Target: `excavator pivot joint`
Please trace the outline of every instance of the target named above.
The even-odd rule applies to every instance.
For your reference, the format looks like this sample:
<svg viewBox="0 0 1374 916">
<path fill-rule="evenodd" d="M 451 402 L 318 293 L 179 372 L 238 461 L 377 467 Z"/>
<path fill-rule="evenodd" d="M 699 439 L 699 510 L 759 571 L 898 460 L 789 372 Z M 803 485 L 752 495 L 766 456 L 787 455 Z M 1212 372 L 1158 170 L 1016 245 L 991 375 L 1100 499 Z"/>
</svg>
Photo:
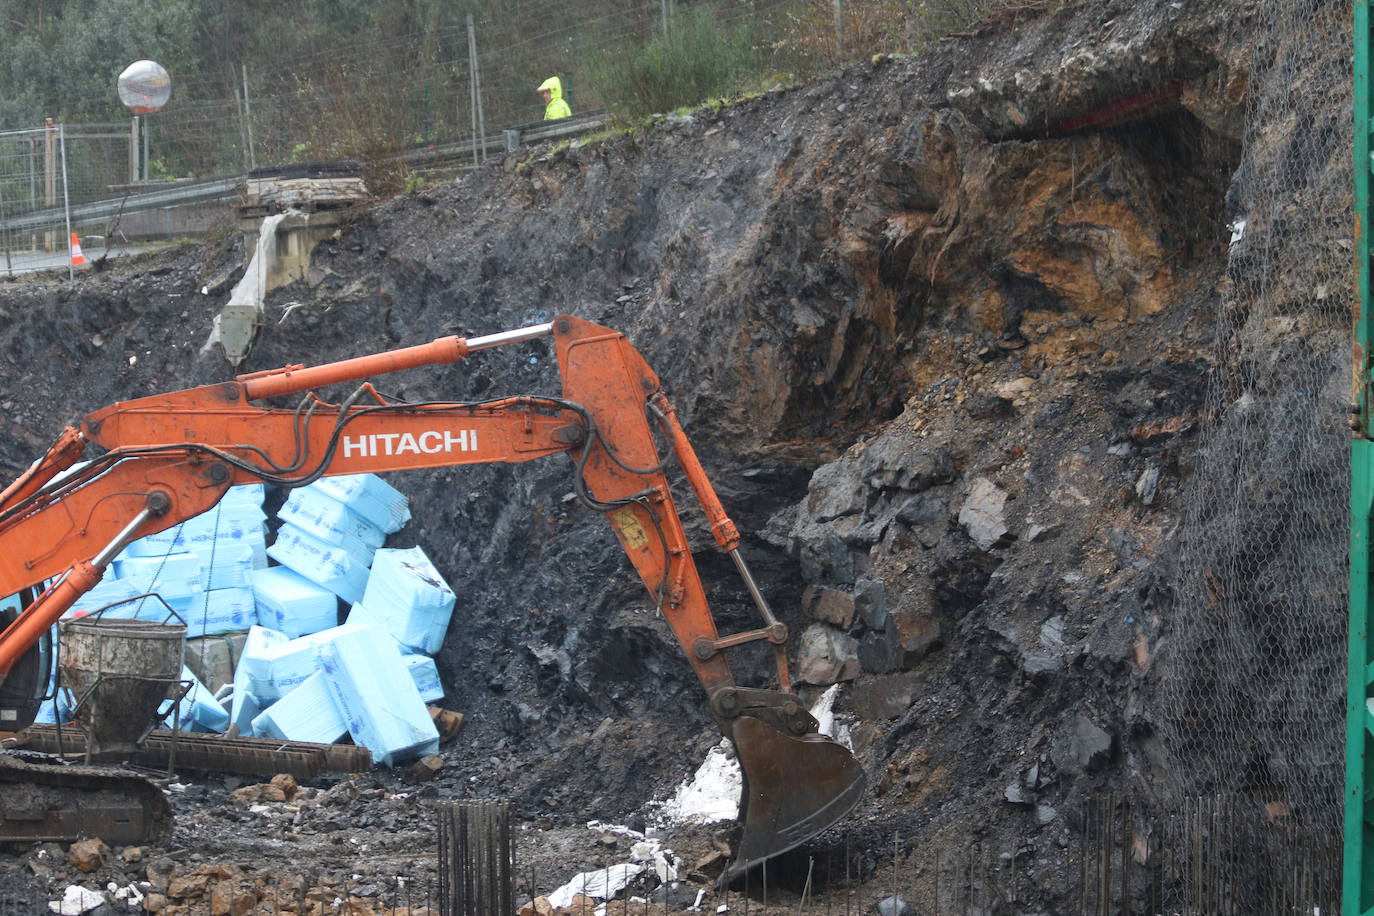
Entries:
<svg viewBox="0 0 1374 916">
<path fill-rule="evenodd" d="M 166 492 L 162 490 L 154 490 L 147 495 L 146 502 L 147 507 L 153 516 L 160 516 L 165 514 L 171 508 L 172 502 L 170 495 Z"/>
<path fill-rule="evenodd" d="M 554 435 L 554 440 L 567 444 L 578 444 L 585 440 L 585 430 L 581 427 L 577 425 L 568 425 L 555 430 Z"/>
</svg>

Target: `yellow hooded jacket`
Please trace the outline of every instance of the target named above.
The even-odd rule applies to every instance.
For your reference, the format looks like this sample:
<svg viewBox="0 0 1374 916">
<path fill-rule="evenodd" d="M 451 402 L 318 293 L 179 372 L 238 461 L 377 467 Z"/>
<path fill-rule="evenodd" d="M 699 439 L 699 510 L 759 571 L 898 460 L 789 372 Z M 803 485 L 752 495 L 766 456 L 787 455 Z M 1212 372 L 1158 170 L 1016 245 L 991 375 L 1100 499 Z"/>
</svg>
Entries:
<svg viewBox="0 0 1374 916">
<path fill-rule="evenodd" d="M 562 87 L 560 77 L 552 76 L 547 79 L 538 87 L 537 91 L 541 92 L 546 90 L 550 92 L 550 97 L 545 110 L 544 119 L 549 120 L 565 118 L 572 116 L 571 109 L 562 96 Z"/>
</svg>

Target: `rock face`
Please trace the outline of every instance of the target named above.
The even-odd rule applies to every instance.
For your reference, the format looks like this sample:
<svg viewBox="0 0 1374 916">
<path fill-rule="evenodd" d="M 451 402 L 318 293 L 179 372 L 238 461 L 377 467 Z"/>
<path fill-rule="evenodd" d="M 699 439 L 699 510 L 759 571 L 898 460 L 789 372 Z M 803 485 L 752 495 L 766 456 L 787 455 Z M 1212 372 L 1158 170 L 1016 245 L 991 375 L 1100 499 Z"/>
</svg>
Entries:
<svg viewBox="0 0 1374 916">
<path fill-rule="evenodd" d="M 895 825 L 918 805 L 922 836 L 998 830 L 1034 851 L 1042 909 L 1061 910 L 1071 823 L 1090 792 L 1134 771 L 1172 783 L 1151 748 L 1150 661 L 1167 624 L 1160 569 L 1170 555 L 1213 345 L 1213 314 L 1227 278 L 1228 222 L 1247 202 L 1226 199 L 1241 152 L 1247 55 L 1235 29 L 1248 4 L 1108 0 L 1003 25 L 993 22 L 927 57 L 859 64 L 826 79 L 580 148 L 517 154 L 465 178 L 367 211 L 317 249 L 307 280 L 274 293 L 245 371 L 336 359 L 456 333 L 489 333 L 572 313 L 624 330 L 664 379 L 775 608 L 794 633 L 794 672 L 809 687 L 853 682 L 857 749 L 874 774 L 921 752 L 920 772 L 871 802 L 875 819 Z M 675 749 L 714 727 L 680 650 L 598 518 L 572 507 L 566 461 L 398 474 L 415 510 L 404 538 L 424 547 L 463 598 L 440 663 L 451 705 L 470 714 L 462 741 L 476 760 L 510 757 L 490 791 L 521 796 L 531 809 L 605 819 L 633 810 L 647 781 L 677 779 L 691 764 Z M 223 299 L 201 295 L 202 273 L 222 269 L 235 252 L 194 250 L 68 283 L 0 286 L 0 355 L 35 374 L 0 419 L 0 465 L 20 471 L 72 416 L 113 401 L 230 376 L 224 361 L 198 350 Z M 418 402 L 558 392 L 553 353 L 534 340 L 435 371 L 409 371 L 378 382 L 383 391 Z M 757 614 L 697 516 L 687 517 L 722 632 L 756 628 Z M 771 659 L 735 658 L 741 683 L 766 683 Z M 579 748 L 575 772 L 558 763 L 561 746 L 595 730 L 604 739 Z M 1296 122 L 1254 139 L 1275 155 Z M 1339 116 L 1335 99 L 1311 99 L 1323 122 Z M 1312 43 L 1316 54 L 1339 54 L 1336 39 Z"/>
</svg>

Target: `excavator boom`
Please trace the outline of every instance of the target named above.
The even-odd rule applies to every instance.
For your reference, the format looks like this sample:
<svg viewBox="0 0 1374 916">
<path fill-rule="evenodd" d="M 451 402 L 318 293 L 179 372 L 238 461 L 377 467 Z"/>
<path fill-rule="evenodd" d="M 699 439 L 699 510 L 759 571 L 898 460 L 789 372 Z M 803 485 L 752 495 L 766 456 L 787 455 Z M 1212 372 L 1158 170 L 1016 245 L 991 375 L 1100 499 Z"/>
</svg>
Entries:
<svg viewBox="0 0 1374 916">
<path fill-rule="evenodd" d="M 551 323 L 482 338 L 444 338 L 420 346 L 309 368 L 291 366 L 234 380 L 111 405 L 89 415 L 26 474 L 0 494 L 0 596 L 59 579 L 0 633 L 0 677 L 39 666 L 20 664 L 64 611 L 99 579 L 104 565 L 129 541 L 169 527 L 211 508 L 233 484 L 262 481 L 285 487 L 303 486 L 322 476 L 495 462 L 521 462 L 566 452 L 575 464 L 574 488 L 582 503 L 604 515 L 705 688 L 713 716 L 735 745 L 745 778 L 740 853 L 727 878 L 800 843 L 838 821 L 859 801 L 864 775 L 848 749 L 824 737 L 791 689 L 786 652 L 787 628 L 773 616 L 738 551 L 740 536 L 721 506 L 655 374 L 622 334 L 567 315 Z M 554 340 L 563 389 L 557 397 L 514 397 L 475 402 L 406 403 L 387 399 L 365 382 L 340 404 L 325 403 L 312 389 L 407 368 L 456 361 L 482 349 L 547 335 Z M 762 627 L 723 637 L 717 631 L 656 444 L 655 426 L 672 446 L 722 550 L 730 553 L 761 613 Z M 752 641 L 771 645 L 777 669 L 777 688 L 740 687 L 726 661 L 726 651 Z M 254 400 L 300 393 L 295 409 L 257 406 Z M 87 464 L 77 464 L 86 443 L 105 450 Z"/>
</svg>

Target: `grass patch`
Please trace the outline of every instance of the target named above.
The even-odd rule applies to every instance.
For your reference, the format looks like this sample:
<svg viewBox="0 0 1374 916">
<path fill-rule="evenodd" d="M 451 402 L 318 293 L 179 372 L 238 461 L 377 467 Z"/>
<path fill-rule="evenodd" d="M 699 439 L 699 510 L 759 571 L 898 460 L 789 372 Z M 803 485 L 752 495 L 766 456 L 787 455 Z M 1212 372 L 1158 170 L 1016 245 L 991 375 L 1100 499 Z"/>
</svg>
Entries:
<svg viewBox="0 0 1374 916">
<path fill-rule="evenodd" d="M 762 60 L 748 26 L 722 24 L 714 6 L 691 7 L 674 18 L 668 31 L 653 38 L 637 51 L 597 50 L 588 55 L 585 77 L 616 121 L 632 122 L 654 113 L 667 112 L 714 97 L 725 96 L 756 75 Z"/>
</svg>

